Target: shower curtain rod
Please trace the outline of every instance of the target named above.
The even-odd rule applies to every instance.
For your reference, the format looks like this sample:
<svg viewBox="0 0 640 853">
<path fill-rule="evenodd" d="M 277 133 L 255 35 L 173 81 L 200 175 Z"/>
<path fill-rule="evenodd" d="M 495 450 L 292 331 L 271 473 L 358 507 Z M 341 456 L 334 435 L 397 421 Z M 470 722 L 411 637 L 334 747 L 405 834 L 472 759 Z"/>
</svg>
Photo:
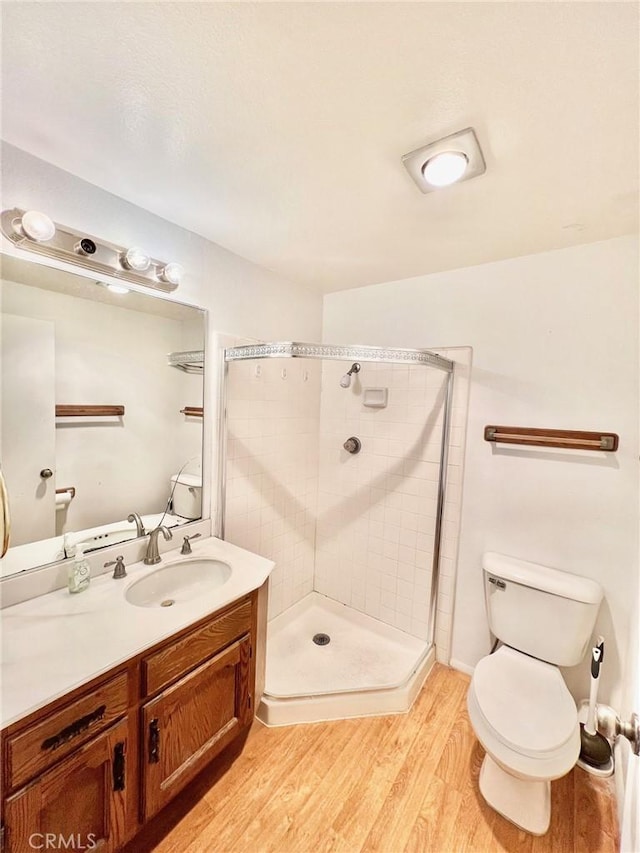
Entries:
<svg viewBox="0 0 640 853">
<path fill-rule="evenodd" d="M 225 353 L 225 362 L 241 360 L 279 357 L 290 358 L 306 358 L 414 364 L 436 367 L 449 373 L 453 372 L 453 362 L 426 349 L 385 348 L 381 347 L 360 345 L 344 346 L 296 342 L 269 342 L 265 343 L 226 348 Z"/>
</svg>

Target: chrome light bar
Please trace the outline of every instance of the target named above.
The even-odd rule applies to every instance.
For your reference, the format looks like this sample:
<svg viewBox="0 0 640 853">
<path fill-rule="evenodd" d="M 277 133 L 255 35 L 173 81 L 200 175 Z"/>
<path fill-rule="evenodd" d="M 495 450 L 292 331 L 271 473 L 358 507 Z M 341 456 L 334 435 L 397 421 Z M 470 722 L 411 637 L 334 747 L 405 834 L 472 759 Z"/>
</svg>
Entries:
<svg viewBox="0 0 640 853">
<path fill-rule="evenodd" d="M 182 271 L 179 264 L 157 260 L 148 256 L 141 250 L 134 247 L 123 247 L 53 222 L 46 214 L 14 208 L 3 211 L 0 217 L 0 227 L 5 237 L 19 249 L 39 254 L 82 267 L 96 273 L 169 293 L 177 289 Z"/>
</svg>

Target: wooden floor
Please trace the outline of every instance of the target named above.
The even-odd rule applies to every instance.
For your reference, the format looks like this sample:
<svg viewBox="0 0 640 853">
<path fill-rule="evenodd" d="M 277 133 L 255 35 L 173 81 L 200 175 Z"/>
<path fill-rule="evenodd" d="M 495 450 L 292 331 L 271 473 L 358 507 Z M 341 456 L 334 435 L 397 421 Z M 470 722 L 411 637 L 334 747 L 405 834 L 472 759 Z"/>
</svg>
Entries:
<svg viewBox="0 0 640 853">
<path fill-rule="evenodd" d="M 256 722 L 241 752 L 222 767 L 207 771 L 128 846 L 128 853 L 236 853 L 320 853 L 324 851 L 359 851 L 445 853 L 464 851 L 517 851 L 521 853 L 594 853 L 618 850 L 615 809 L 610 780 L 598 780 L 578 768 L 552 784 L 552 824 L 546 836 L 535 838 L 519 830 L 486 806 L 478 790 L 478 774 L 484 753 L 474 737 L 467 715 L 465 699 L 469 678 L 437 664 L 408 715 L 369 718 L 269 729 Z"/>
</svg>

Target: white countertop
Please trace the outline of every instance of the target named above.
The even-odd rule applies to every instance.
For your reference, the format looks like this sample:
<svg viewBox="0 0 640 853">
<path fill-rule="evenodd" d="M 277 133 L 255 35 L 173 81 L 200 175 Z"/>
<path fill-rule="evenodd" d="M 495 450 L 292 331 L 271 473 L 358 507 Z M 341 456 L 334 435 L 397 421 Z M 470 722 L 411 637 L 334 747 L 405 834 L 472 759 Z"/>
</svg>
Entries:
<svg viewBox="0 0 640 853">
<path fill-rule="evenodd" d="M 163 553 L 162 562 L 155 566 L 146 566 L 141 562 L 127 566 L 127 578 L 115 581 L 109 574 L 92 579 L 88 590 L 72 595 L 64 588 L 4 609 L 0 614 L 2 643 L 0 728 L 7 726 L 125 661 L 202 618 L 220 609 L 261 586 L 274 568 L 273 562 L 214 537 L 192 543 L 193 554 L 182 557 L 178 550 Z M 231 577 L 221 586 L 190 601 L 178 602 L 172 607 L 140 607 L 129 603 L 123 594 L 131 584 L 167 564 L 199 557 L 213 558 L 228 563 L 232 569 Z"/>
</svg>

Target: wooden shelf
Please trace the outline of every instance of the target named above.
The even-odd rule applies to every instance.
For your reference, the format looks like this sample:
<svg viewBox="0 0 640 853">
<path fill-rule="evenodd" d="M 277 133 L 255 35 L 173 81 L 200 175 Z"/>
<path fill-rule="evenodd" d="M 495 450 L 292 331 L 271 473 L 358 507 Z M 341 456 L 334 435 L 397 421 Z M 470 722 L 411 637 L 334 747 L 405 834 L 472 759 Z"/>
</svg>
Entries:
<svg viewBox="0 0 640 853">
<path fill-rule="evenodd" d="M 594 450 L 613 452 L 618 449 L 619 439 L 618 434 L 575 430 L 562 430 L 516 427 L 496 425 L 486 425 L 484 431 L 484 440 L 493 443 L 518 444 L 531 446 L 554 447 L 566 449 Z"/>
<path fill-rule="evenodd" d="M 55 417 L 82 417 L 123 416 L 126 408 L 122 405 L 55 405 Z"/>
</svg>

